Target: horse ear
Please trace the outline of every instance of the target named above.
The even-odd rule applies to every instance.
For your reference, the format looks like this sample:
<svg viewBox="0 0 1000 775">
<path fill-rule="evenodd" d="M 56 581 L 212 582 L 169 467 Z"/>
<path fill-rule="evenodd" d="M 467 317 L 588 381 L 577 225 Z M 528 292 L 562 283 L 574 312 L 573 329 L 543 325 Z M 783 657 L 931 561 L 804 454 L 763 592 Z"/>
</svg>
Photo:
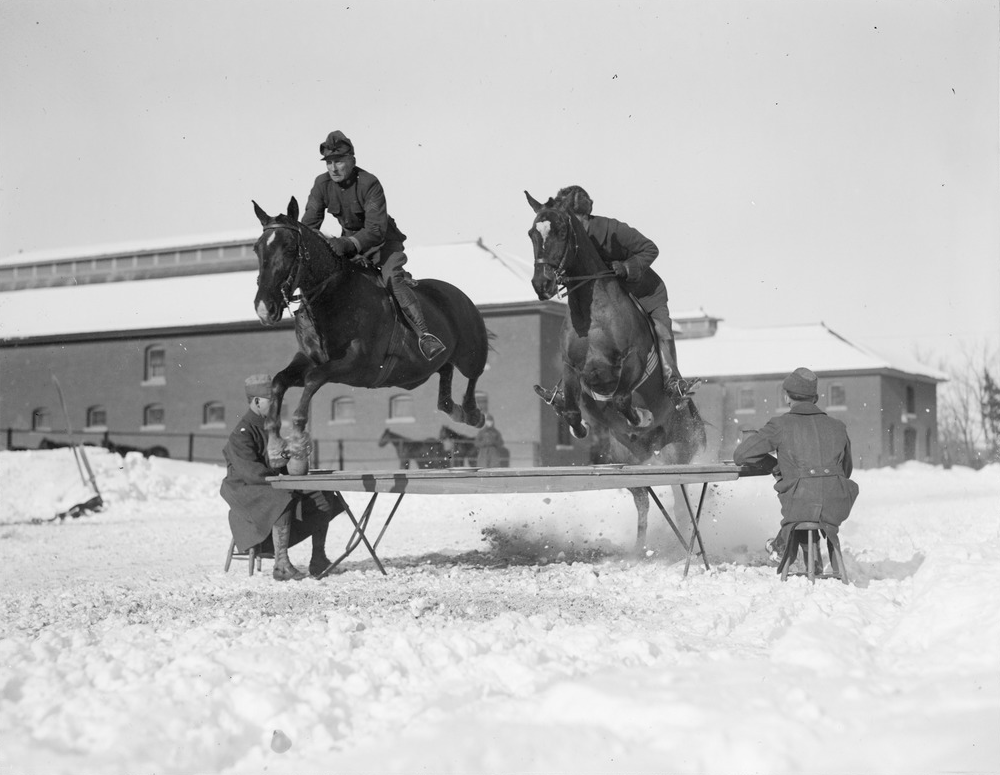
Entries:
<svg viewBox="0 0 1000 775">
<path fill-rule="evenodd" d="M 263 227 L 272 220 L 262 209 L 256 202 L 252 200 L 253 205 L 255 213 Z"/>
<path fill-rule="evenodd" d="M 299 207 L 296 198 L 292 196 L 289 203 L 288 208 L 287 214 L 288 218 L 294 221 L 298 220 L 299 211 Z"/>
<path fill-rule="evenodd" d="M 535 213 L 538 213 L 540 209 L 542 209 L 543 205 L 532 197 L 527 191 L 524 191 L 526 197 L 529 204 L 532 208 Z"/>
</svg>

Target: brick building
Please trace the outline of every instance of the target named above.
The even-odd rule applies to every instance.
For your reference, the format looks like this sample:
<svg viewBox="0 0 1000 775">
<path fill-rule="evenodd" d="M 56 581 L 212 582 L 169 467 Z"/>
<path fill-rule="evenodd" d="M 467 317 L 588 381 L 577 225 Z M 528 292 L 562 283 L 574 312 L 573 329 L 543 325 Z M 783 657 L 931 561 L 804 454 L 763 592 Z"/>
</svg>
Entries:
<svg viewBox="0 0 1000 775">
<path fill-rule="evenodd" d="M 9 446 L 36 448 L 43 437 L 58 437 L 66 428 L 51 379 L 55 374 L 68 393 L 71 427 L 94 442 L 103 438 L 137 447 L 166 446 L 174 457 L 220 462 L 223 440 L 246 406 L 241 383 L 248 373 L 283 369 L 297 348 L 290 322 L 262 328 L 253 311 L 257 262 L 251 247 L 259 232 L 78 251 L 52 251 L 0 259 L 0 428 Z M 710 459 L 728 459 L 742 432 L 762 425 L 780 406 L 780 380 L 796 366 L 807 365 L 820 375 L 821 407 L 847 421 L 859 466 L 874 467 L 909 459 L 936 460 L 936 384 L 944 377 L 922 366 L 888 361 L 820 325 L 738 330 L 701 311 L 677 316 L 679 360 L 685 375 L 704 378 L 696 402 L 709 423 Z M 577 441 L 530 389 L 534 383 L 553 384 L 560 375 L 559 334 L 566 306 L 535 299 L 530 284 L 531 264 L 479 241 L 407 250 L 415 277 L 444 277 L 462 288 L 480 308 L 494 337 L 487 370 L 478 384 L 479 400 L 493 414 L 511 452 L 512 466 L 563 465 L 587 462 L 590 441 Z M 319 467 L 371 468 L 396 466 L 393 449 L 377 445 L 385 428 L 414 439 L 437 437 L 443 425 L 470 436 L 475 430 L 453 423 L 436 410 L 437 378 L 413 391 L 356 389 L 334 384 L 324 386 L 313 399 L 310 430 Z M 464 390 L 465 380 L 456 374 L 455 395 Z M 291 390 L 285 407 L 293 406 L 299 391 Z"/>
</svg>

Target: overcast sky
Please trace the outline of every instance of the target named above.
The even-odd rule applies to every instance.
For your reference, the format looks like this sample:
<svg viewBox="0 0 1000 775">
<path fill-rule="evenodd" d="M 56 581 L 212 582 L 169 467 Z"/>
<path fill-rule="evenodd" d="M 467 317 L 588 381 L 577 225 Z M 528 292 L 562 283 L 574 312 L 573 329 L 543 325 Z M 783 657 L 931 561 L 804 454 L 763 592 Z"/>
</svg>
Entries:
<svg viewBox="0 0 1000 775">
<path fill-rule="evenodd" d="M 1 0 L 0 19 L 0 254 L 257 229 L 251 199 L 275 214 L 295 195 L 303 206 L 314 177 L 324 171 L 317 145 L 335 127 L 354 140 L 359 164 L 382 179 L 391 212 L 414 246 L 478 239 L 529 258 L 531 213 L 522 192 L 544 199 L 566 184 L 584 185 L 595 201 L 595 212 L 627 221 L 655 241 L 674 311 L 699 308 L 741 327 L 819 322 L 883 350 L 947 352 L 961 344 L 995 343 L 1000 335 L 1000 173 L 998 105 L 998 3 L 975 0 L 884 2 L 735 1 L 647 2 L 446 1 L 352 2 Z M 450 279 L 462 286 L 461 266 Z"/>
</svg>

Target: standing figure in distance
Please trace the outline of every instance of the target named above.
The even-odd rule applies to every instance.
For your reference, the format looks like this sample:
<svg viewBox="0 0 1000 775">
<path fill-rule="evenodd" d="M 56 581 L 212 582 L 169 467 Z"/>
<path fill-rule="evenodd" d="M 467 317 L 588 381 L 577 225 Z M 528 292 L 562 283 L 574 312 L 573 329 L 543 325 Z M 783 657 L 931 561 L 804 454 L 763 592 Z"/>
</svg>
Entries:
<svg viewBox="0 0 1000 775">
<path fill-rule="evenodd" d="M 478 451 L 476 465 L 481 468 L 488 468 L 501 467 L 503 463 L 503 455 L 504 443 L 502 435 L 495 425 L 492 414 L 486 414 L 484 423 L 484 427 L 479 430 L 475 438 L 475 445 Z"/>
<path fill-rule="evenodd" d="M 228 472 L 219 491 L 230 507 L 229 523 L 238 548 L 243 552 L 256 545 L 264 552 L 274 551 L 273 578 L 280 581 L 297 580 L 307 576 L 289 561 L 287 549 L 308 537 L 312 537 L 312 553 L 308 573 L 320 579 L 332 569 L 325 552 L 325 544 L 329 522 L 345 508 L 340 494 L 315 491 L 293 491 L 276 489 L 267 484 L 266 477 L 287 473 L 284 467 L 272 468 L 267 459 L 267 437 L 264 423 L 272 398 L 272 377 L 267 374 L 256 374 L 245 379 L 245 390 L 249 408 L 233 430 L 224 449 Z"/>
<path fill-rule="evenodd" d="M 822 524 L 824 532 L 836 535 L 849 514 L 859 492 L 859 486 L 850 479 L 853 468 L 850 440 L 844 423 L 827 415 L 816 404 L 818 397 L 817 375 L 807 368 L 798 368 L 784 379 L 783 388 L 790 408 L 787 413 L 771 418 L 764 427 L 743 439 L 734 451 L 733 458 L 735 464 L 768 468 L 776 479 L 774 487 L 781 505 L 782 522 L 777 536 L 766 543 L 772 559 L 780 559 L 795 523 L 816 522 Z"/>
<path fill-rule="evenodd" d="M 334 253 L 360 265 L 369 263 L 378 269 L 418 336 L 419 348 L 426 359 L 431 360 L 446 349 L 439 338 L 429 333 L 419 301 L 411 288 L 416 283 L 403 267 L 407 260 L 404 250 L 405 236 L 388 213 L 383 187 L 375 175 L 357 166 L 352 142 L 340 130 L 330 133 L 320 146 L 320 152 L 328 171 L 315 178 L 301 222 L 307 226 L 318 230 L 327 212 L 334 216 L 341 226 L 341 236 L 328 239 Z"/>
</svg>

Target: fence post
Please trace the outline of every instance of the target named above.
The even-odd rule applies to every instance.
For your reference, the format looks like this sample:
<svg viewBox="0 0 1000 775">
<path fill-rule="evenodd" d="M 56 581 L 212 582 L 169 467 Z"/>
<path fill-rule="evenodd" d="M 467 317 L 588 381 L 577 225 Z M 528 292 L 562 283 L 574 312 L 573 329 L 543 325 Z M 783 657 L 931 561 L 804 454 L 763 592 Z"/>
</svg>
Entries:
<svg viewBox="0 0 1000 775">
<path fill-rule="evenodd" d="M 188 462 L 193 462 L 195 433 L 190 433 L 188 440 Z"/>
<path fill-rule="evenodd" d="M 344 443 L 343 439 L 337 439 L 338 449 L 338 460 L 339 470 L 344 471 Z"/>
<path fill-rule="evenodd" d="M 10 450 L 12 446 L 13 430 L 10 426 L 6 430 L 6 449 Z"/>
<path fill-rule="evenodd" d="M 319 442 L 317 439 L 313 439 L 311 443 L 311 467 L 315 468 L 319 468 Z"/>
</svg>

